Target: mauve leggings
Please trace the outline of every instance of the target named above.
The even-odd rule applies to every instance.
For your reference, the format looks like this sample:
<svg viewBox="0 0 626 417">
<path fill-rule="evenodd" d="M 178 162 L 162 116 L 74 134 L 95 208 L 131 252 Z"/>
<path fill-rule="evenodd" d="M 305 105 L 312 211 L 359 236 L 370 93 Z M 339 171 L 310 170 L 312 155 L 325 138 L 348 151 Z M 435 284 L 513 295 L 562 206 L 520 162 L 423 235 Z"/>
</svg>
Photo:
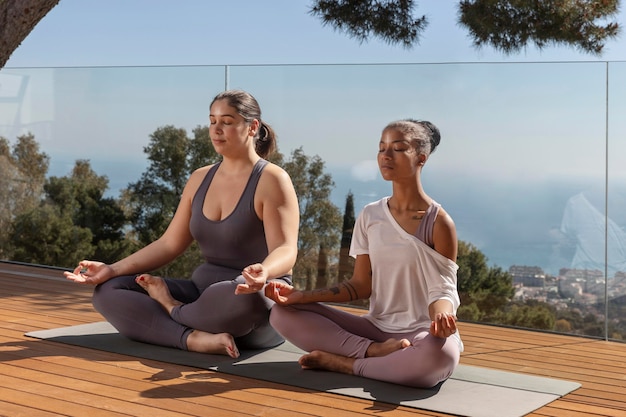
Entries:
<svg viewBox="0 0 626 417">
<path fill-rule="evenodd" d="M 459 363 L 460 355 L 459 345 L 454 338 L 441 339 L 431 335 L 428 328 L 401 334 L 382 332 L 367 319 L 321 304 L 313 303 L 295 305 L 286 307 L 276 305 L 271 309 L 270 323 L 281 335 L 298 347 L 308 352 L 319 350 L 348 357 L 356 358 L 353 368 L 354 375 L 415 387 L 431 387 L 448 378 Z M 400 339 L 405 338 L 413 343 L 410 347 L 396 351 L 383 357 L 365 357 L 366 350 L 372 342 L 383 342 L 390 338 Z"/>
<path fill-rule="evenodd" d="M 93 296 L 93 305 L 121 334 L 131 339 L 147 343 L 187 350 L 187 337 L 194 329 L 212 333 L 229 333 L 234 337 L 239 348 L 250 349 L 273 347 L 283 342 L 282 338 L 269 324 L 269 310 L 273 303 L 261 293 L 234 295 L 236 284 L 245 282 L 241 275 L 234 280 L 217 281 L 201 291 L 192 280 L 164 279 L 173 297 L 185 304 L 175 308 L 170 316 L 158 302 L 149 297 L 144 289 L 135 282 L 135 276 L 121 276 L 109 280 L 96 287 Z"/>
</svg>

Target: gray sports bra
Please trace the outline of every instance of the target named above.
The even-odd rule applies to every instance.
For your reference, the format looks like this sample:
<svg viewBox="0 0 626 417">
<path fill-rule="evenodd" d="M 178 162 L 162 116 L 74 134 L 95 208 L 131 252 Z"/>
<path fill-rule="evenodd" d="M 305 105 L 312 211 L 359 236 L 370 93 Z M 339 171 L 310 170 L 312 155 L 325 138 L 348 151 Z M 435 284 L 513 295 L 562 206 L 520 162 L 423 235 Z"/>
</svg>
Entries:
<svg viewBox="0 0 626 417">
<path fill-rule="evenodd" d="M 266 160 L 260 159 L 255 165 L 242 194 L 233 212 L 223 219 L 216 222 L 205 217 L 203 213 L 203 207 L 207 192 L 211 182 L 221 163 L 216 163 L 208 172 L 199 187 L 192 201 L 192 210 L 190 222 L 190 230 L 192 235 L 199 244 L 200 250 L 207 263 L 240 270 L 248 265 L 263 261 L 268 253 L 263 223 L 258 217 L 254 208 L 254 196 L 262 171 L 267 164 Z"/>
<path fill-rule="evenodd" d="M 436 219 L 438 213 L 441 207 L 441 205 L 433 201 L 426 211 L 419 225 L 417 230 L 414 235 L 420 240 L 422 241 L 432 248 L 434 247 L 433 233 L 434 223 Z"/>
</svg>

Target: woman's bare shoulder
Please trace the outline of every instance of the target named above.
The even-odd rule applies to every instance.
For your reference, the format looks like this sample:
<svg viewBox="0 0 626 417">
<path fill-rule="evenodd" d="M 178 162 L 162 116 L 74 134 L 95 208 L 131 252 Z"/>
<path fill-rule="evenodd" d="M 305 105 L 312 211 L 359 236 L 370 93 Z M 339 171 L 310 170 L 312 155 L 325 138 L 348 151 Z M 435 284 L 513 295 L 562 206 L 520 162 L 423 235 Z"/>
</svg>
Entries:
<svg viewBox="0 0 626 417">
<path fill-rule="evenodd" d="M 449 213 L 441 208 L 434 223 L 433 236 L 435 250 L 441 254 L 455 262 L 458 254 L 458 243 L 455 223 Z"/>
<path fill-rule="evenodd" d="M 449 213 L 442 207 L 440 207 L 439 211 L 437 214 L 436 222 L 439 222 L 442 226 L 446 227 L 450 227 L 454 228 L 455 224 L 453 219 Z"/>
<path fill-rule="evenodd" d="M 278 184 L 284 181 L 291 183 L 291 179 L 288 173 L 281 167 L 277 165 L 272 163 L 268 163 L 264 169 L 262 179 L 264 176 L 266 181 L 276 184 Z"/>
<path fill-rule="evenodd" d="M 185 190 L 190 190 L 195 192 L 200 185 L 203 180 L 208 172 L 214 165 L 215 164 L 204 166 L 193 171 L 189 177 L 185 186 Z"/>
<path fill-rule="evenodd" d="M 268 162 L 264 169 L 264 173 L 266 171 L 271 173 L 274 175 L 280 175 L 287 174 L 285 170 L 281 167 L 271 162 Z"/>
<path fill-rule="evenodd" d="M 215 164 L 211 164 L 209 165 L 203 166 L 193 171 L 191 175 L 193 176 L 196 175 L 200 175 L 204 176 Z"/>
</svg>

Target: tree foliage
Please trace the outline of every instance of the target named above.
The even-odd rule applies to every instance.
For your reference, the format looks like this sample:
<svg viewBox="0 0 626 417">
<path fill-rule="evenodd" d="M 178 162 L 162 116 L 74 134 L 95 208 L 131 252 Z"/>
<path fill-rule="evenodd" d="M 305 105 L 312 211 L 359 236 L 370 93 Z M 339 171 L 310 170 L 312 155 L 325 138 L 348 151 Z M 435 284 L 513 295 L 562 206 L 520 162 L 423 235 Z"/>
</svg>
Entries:
<svg viewBox="0 0 626 417">
<path fill-rule="evenodd" d="M 124 230 L 128 221 L 117 200 L 103 196 L 108 189 L 108 177 L 95 174 L 88 160 L 77 160 L 70 176 L 49 178 L 44 188 L 48 203 L 58 208 L 64 216 L 69 216 L 74 226 L 87 229 L 91 232 L 92 238 L 90 243 L 93 247 L 92 257 L 106 263 L 111 263 L 130 253 L 133 247 L 132 242 L 124 239 Z M 71 259 L 70 266 L 80 260 Z"/>
<path fill-rule="evenodd" d="M 69 267 L 74 267 L 79 260 L 93 257 L 94 249 L 91 243 L 93 235 L 89 229 L 74 224 L 70 215 L 61 211 L 53 205 L 45 203 L 40 206 L 19 214 L 15 220 L 10 237 L 14 248 L 12 259 L 17 261 L 36 264 Z"/>
<path fill-rule="evenodd" d="M 458 256 L 457 263 L 459 267 L 457 275 L 458 279 L 458 289 L 461 300 L 461 306 L 458 313 L 459 318 L 494 322 L 504 320 L 502 310 L 510 301 L 514 293 L 511 276 L 498 267 L 488 267 L 487 259 L 483 253 L 470 243 L 459 241 Z"/>
<path fill-rule="evenodd" d="M 132 246 L 130 241 L 126 239 L 123 230 L 126 224 L 126 219 L 117 201 L 104 195 L 108 187 L 108 178 L 97 175 L 86 160 L 78 160 L 69 176 L 61 177 L 50 177 L 46 182 L 36 204 L 26 208 L 21 208 L 14 218 L 9 236 L 11 243 L 13 260 L 31 263 L 68 267 L 73 267 L 82 259 L 93 258 L 106 262 L 112 262 L 130 253 Z M 37 175 L 42 174 L 41 165 L 46 158 L 29 158 L 40 163 L 33 166 L 33 172 Z"/>
<path fill-rule="evenodd" d="M 339 257 L 337 282 L 341 282 L 350 278 L 354 267 L 354 259 L 349 256 L 349 252 L 355 221 L 354 196 L 351 190 L 346 197 L 346 202 L 344 212 Z"/>
<path fill-rule="evenodd" d="M 491 47 L 506 54 L 516 53 L 533 44 L 540 49 L 552 44 L 572 47 L 584 53 L 601 54 L 607 40 L 613 39 L 619 34 L 620 26 L 616 21 L 605 21 L 616 16 L 619 10 L 620 0 L 464 0 L 458 2 L 458 24 L 467 30 L 475 47 Z M 400 44 L 406 47 L 417 45 L 428 24 L 427 16 L 415 16 L 418 3 L 410 0 L 315 0 L 309 12 L 320 19 L 324 25 L 328 25 L 362 42 L 377 37 L 391 44 Z"/>
<path fill-rule="evenodd" d="M 104 261 L 112 260 L 128 252 L 129 248 L 122 231 L 125 225 L 125 216 L 113 198 L 105 198 L 104 194 L 108 187 L 108 180 L 92 171 L 88 161 L 77 161 L 71 176 L 46 178 L 50 159 L 48 155 L 40 151 L 39 145 L 31 133 L 19 137 L 12 147 L 5 138 L 0 138 L 0 218 L 0 225 L 4 231 L 0 238 L 0 254 L 2 258 L 37 264 L 71 267 L 84 258 L 93 256 Z"/>
<path fill-rule="evenodd" d="M 32 134 L 18 136 L 16 143 L 12 147 L 6 138 L 0 137 L 0 228 L 4 233 L 0 234 L 0 258 L 11 258 L 12 244 L 10 237 L 15 218 L 21 213 L 35 208 L 40 202 L 49 165 L 49 156 L 40 150 L 39 145 Z"/>
<path fill-rule="evenodd" d="M 317 274 L 315 282 L 315 288 L 325 288 L 329 287 L 331 283 L 330 270 L 329 253 L 329 249 L 322 244 L 320 244 L 318 251 Z M 312 289 L 312 284 L 307 285 L 308 289 Z"/>
<path fill-rule="evenodd" d="M 28 182 L 27 189 L 28 197 L 37 198 L 41 192 L 49 166 L 50 157 L 45 153 L 40 151 L 40 146 L 31 133 L 19 136 L 17 141 L 13 148 L 13 162 L 16 167 L 24 179 Z"/>
<path fill-rule="evenodd" d="M 614 16 L 618 13 L 619 0 L 547 0 L 541 1 L 519 0 L 467 0 L 460 2 L 460 24 L 467 28 L 475 46 L 480 47 L 488 45 L 507 54 L 519 51 L 531 43 L 540 49 L 552 44 L 561 44 L 572 47 L 586 53 L 601 54 L 606 41 L 617 36 L 620 28 L 617 22 L 603 23 L 605 19 Z"/>
<path fill-rule="evenodd" d="M 326 252 L 323 256 L 330 256 L 330 251 L 338 246 L 341 224 L 341 214 L 339 209 L 331 202 L 330 197 L 334 184 L 331 175 L 325 172 L 325 163 L 319 156 L 308 157 L 301 147 L 292 152 L 290 159 L 284 163 L 283 167 L 291 178 L 299 201 L 300 215 L 300 223 L 298 245 L 298 257 L 296 266 L 294 270 L 294 279 L 297 285 L 303 288 L 314 288 L 318 273 L 319 254 L 320 248 Z"/>
<path fill-rule="evenodd" d="M 531 300 L 524 305 L 514 304 L 508 307 L 504 324 L 519 327 L 546 330 L 554 330 L 556 321 L 554 309 L 547 304 Z"/>
<path fill-rule="evenodd" d="M 344 32 L 361 42 L 369 40 L 370 36 L 376 36 L 391 44 L 401 44 L 406 47 L 410 47 L 417 43 L 421 33 L 428 24 L 427 16 L 414 17 L 412 11 L 414 4 L 413 0 L 387 1 L 357 0 L 316 0 L 308 13 L 319 18 L 323 24 Z"/>
</svg>

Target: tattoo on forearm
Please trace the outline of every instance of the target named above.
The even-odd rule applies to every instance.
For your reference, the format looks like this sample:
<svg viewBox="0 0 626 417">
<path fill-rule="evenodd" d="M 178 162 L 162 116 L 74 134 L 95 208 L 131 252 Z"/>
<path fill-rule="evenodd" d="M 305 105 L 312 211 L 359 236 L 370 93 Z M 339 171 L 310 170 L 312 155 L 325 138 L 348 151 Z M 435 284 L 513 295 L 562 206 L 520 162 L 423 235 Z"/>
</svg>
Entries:
<svg viewBox="0 0 626 417">
<path fill-rule="evenodd" d="M 353 285 L 346 281 L 347 282 L 343 282 L 339 285 L 341 285 L 345 287 L 349 295 L 351 301 L 358 299 L 358 295 L 356 290 Z"/>
<path fill-rule="evenodd" d="M 316 289 L 312 291 L 313 295 L 317 293 L 322 294 L 329 292 L 334 296 L 338 296 L 341 292 L 342 287 L 346 289 L 348 294 L 350 302 L 351 301 L 358 299 L 358 295 L 356 290 L 353 285 L 348 282 L 343 282 L 336 286 L 325 289 Z"/>
</svg>

